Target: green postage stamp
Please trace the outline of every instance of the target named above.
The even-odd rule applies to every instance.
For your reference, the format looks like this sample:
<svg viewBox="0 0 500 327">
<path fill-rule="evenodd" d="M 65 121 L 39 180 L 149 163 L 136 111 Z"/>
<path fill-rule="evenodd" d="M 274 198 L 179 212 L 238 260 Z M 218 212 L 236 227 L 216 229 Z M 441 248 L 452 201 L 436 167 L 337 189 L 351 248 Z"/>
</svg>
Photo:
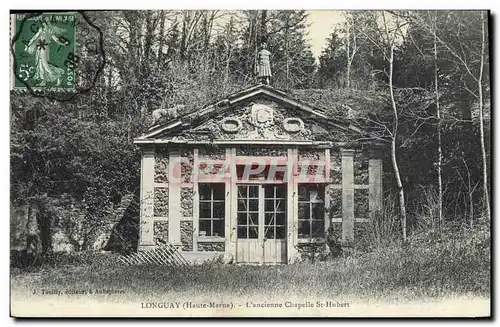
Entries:
<svg viewBox="0 0 500 327">
<path fill-rule="evenodd" d="M 18 14 L 12 16 L 11 26 L 12 36 L 12 62 L 12 88 L 18 90 L 29 89 L 33 90 L 50 89 L 57 91 L 70 91 L 75 89 L 75 69 L 78 58 L 75 54 L 75 13 L 62 12 L 62 13 Z"/>
</svg>

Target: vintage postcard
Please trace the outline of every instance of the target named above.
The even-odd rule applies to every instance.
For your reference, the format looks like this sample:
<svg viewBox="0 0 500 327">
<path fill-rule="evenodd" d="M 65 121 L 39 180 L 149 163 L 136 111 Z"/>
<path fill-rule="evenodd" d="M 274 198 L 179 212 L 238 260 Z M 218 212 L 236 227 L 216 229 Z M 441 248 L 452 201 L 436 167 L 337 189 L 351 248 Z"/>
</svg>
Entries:
<svg viewBox="0 0 500 327">
<path fill-rule="evenodd" d="M 10 11 L 10 257 L 11 317 L 32 317 L 491 317 L 491 164 L 490 13 L 486 11 L 418 10 L 353 11 L 269 10 L 235 10 Z"/>
</svg>

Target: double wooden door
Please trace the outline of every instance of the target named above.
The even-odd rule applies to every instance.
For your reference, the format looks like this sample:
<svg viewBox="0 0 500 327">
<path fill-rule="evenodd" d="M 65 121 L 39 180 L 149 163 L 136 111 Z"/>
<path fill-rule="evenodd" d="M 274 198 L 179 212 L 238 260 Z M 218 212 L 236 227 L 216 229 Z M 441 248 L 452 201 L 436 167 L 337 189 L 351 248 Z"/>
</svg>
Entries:
<svg viewBox="0 0 500 327">
<path fill-rule="evenodd" d="M 236 260 L 240 263 L 276 264 L 281 263 L 286 263 L 287 259 L 287 255 L 286 251 L 287 245 L 287 188 L 285 184 L 279 184 L 257 185 L 253 184 L 251 185 L 238 185 L 237 210 L 237 253 Z"/>
</svg>

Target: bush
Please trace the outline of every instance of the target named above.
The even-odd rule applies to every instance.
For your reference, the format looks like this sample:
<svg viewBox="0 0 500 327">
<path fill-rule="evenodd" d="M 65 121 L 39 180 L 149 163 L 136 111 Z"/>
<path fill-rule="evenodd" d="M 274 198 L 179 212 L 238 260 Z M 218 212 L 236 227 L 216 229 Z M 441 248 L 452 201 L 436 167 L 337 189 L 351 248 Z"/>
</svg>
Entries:
<svg viewBox="0 0 500 327">
<path fill-rule="evenodd" d="M 382 210 L 375 212 L 371 215 L 370 221 L 364 224 L 364 229 L 359 238 L 355 240 L 357 250 L 363 252 L 368 252 L 380 247 L 385 247 L 401 239 L 399 216 L 398 209 L 396 205 L 397 201 L 396 196 L 386 198 Z"/>
<path fill-rule="evenodd" d="M 443 292 L 460 293 L 470 292 L 485 295 L 490 292 L 490 235 L 489 228 L 484 225 L 473 228 L 444 228 L 440 231 L 430 231 L 409 238 L 408 244 L 395 243 L 375 248 L 373 252 L 362 255 L 358 258 L 357 267 L 361 274 L 365 271 L 363 279 L 370 280 L 377 285 L 372 288 L 379 289 L 386 289 L 407 288 L 433 296 L 441 295 Z"/>
</svg>

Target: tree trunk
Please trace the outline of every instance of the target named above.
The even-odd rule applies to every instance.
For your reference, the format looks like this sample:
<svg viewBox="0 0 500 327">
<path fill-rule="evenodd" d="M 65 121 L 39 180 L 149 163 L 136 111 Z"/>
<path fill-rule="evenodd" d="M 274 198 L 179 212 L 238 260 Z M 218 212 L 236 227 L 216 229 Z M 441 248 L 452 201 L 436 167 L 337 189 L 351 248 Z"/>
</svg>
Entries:
<svg viewBox="0 0 500 327">
<path fill-rule="evenodd" d="M 285 31 L 285 57 L 286 63 L 285 82 L 285 89 L 288 90 L 289 88 L 289 52 L 288 33 L 288 27 Z"/>
<path fill-rule="evenodd" d="M 145 13 L 146 29 L 146 33 L 144 39 L 144 53 L 143 55 L 145 60 L 143 62 L 143 69 L 147 69 L 147 63 L 149 60 L 151 54 L 154 35 L 153 17 L 153 13 L 150 11 L 146 11 Z"/>
<path fill-rule="evenodd" d="M 474 220 L 474 211 L 473 194 L 471 193 L 469 193 L 470 211 L 469 209 L 470 219 L 470 228 L 473 228 Z"/>
<path fill-rule="evenodd" d="M 40 237 L 42 249 L 41 248 L 42 254 L 46 254 L 52 251 L 53 247 L 52 240 L 53 232 L 52 227 L 52 223 L 53 219 L 50 213 L 46 208 L 45 205 L 40 203 L 39 205 L 37 217 L 38 227 L 40 233 Z"/>
<path fill-rule="evenodd" d="M 346 80 L 346 87 L 349 88 L 350 88 L 350 71 L 351 65 L 349 61 L 347 63 Z"/>
<path fill-rule="evenodd" d="M 261 14 L 261 18 L 260 35 L 260 42 L 266 42 L 267 44 L 267 28 L 266 24 L 267 18 L 267 10 L 262 10 Z"/>
<path fill-rule="evenodd" d="M 471 229 L 473 227 L 474 217 L 474 212 L 473 191 L 471 183 L 470 173 L 468 170 L 468 187 L 469 201 L 470 209 L 469 207 L 470 217 L 470 225 Z"/>
<path fill-rule="evenodd" d="M 346 39 L 347 43 L 346 50 L 347 63 L 346 72 L 346 87 L 349 88 L 350 86 L 350 75 L 351 65 L 350 56 L 351 58 L 350 51 L 350 31 L 349 22 L 346 22 Z"/>
<path fill-rule="evenodd" d="M 225 87 L 227 87 L 227 84 L 229 80 L 229 74 L 231 58 L 232 54 L 232 49 L 230 44 L 228 51 L 226 63 L 225 68 L 224 86 Z"/>
<path fill-rule="evenodd" d="M 437 31 L 435 31 L 434 36 L 434 55 L 435 91 L 436 111 L 437 119 L 438 153 L 438 161 L 437 165 L 438 179 L 438 228 L 440 229 L 442 225 L 443 217 L 442 206 L 443 208 L 443 199 L 442 176 L 442 150 L 441 127 L 440 104 L 439 100 L 438 77 L 437 49 L 437 42 L 436 35 Z"/>
<path fill-rule="evenodd" d="M 397 161 L 396 148 L 396 142 L 398 126 L 398 115 L 397 108 L 394 96 L 393 87 L 394 45 L 390 45 L 389 71 L 389 82 L 390 94 L 394 118 L 394 124 L 393 133 L 391 141 L 391 158 L 395 177 L 398 189 L 401 219 L 401 223 L 403 238 L 403 240 L 406 244 L 407 238 L 407 222 L 406 215 L 405 198 L 404 191 L 401 179 L 398 165 Z"/>
<path fill-rule="evenodd" d="M 38 224 L 38 210 L 37 206 L 30 201 L 27 206 L 27 215 L 26 236 L 27 234 L 26 243 L 26 251 L 29 256 L 36 258 L 41 252 L 42 247 L 41 245 L 40 232 Z"/>
<path fill-rule="evenodd" d="M 482 36 L 481 55 L 481 59 L 479 75 L 478 81 L 479 101 L 479 111 L 481 146 L 483 166 L 482 168 L 483 172 L 483 192 L 484 202 L 487 218 L 490 219 L 491 215 L 489 200 L 488 174 L 487 159 L 484 138 L 483 106 L 482 80 L 483 74 L 484 65 L 485 43 L 484 17 L 484 13 L 481 13 L 481 26 Z"/>
<path fill-rule="evenodd" d="M 162 10 L 159 14 L 160 16 L 160 20 L 159 24 L 160 26 L 159 39 L 159 43 L 157 55 L 157 67 L 160 67 L 163 57 L 163 49 L 165 37 L 164 35 L 165 25 L 165 18 L 166 12 Z"/>
<path fill-rule="evenodd" d="M 399 170 L 396 154 L 396 140 L 393 138 L 391 142 L 391 156 L 393 167 L 393 169 L 399 191 L 398 193 L 399 199 L 401 218 L 401 224 L 402 228 L 403 240 L 405 243 L 407 240 L 407 221 L 406 216 L 405 197 Z"/>
<path fill-rule="evenodd" d="M 188 32 L 188 26 L 189 14 L 185 10 L 183 14 L 182 26 L 181 39 L 181 43 L 179 52 L 181 60 L 185 61 L 187 57 L 187 52 Z"/>
<path fill-rule="evenodd" d="M 226 90 L 228 86 L 230 67 L 231 60 L 232 56 L 232 46 L 233 46 L 232 42 L 229 41 L 232 40 L 233 34 L 233 18 L 230 18 L 230 21 L 227 26 L 226 39 L 228 43 L 226 62 L 225 66 L 224 81 L 224 89 Z"/>
</svg>

